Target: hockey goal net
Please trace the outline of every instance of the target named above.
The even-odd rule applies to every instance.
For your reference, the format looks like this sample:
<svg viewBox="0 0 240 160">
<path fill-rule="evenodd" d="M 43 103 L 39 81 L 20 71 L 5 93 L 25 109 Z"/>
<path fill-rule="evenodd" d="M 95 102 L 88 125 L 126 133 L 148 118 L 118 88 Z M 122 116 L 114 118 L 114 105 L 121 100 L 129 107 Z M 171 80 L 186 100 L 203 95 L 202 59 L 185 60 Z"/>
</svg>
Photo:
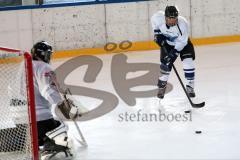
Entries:
<svg viewBox="0 0 240 160">
<path fill-rule="evenodd" d="M 0 47 L 0 160 L 25 160 L 38 159 L 38 151 L 37 134 L 36 119 L 34 99 L 33 79 L 32 66 L 32 62 L 31 57 L 29 53 L 18 50 L 8 48 Z"/>
</svg>

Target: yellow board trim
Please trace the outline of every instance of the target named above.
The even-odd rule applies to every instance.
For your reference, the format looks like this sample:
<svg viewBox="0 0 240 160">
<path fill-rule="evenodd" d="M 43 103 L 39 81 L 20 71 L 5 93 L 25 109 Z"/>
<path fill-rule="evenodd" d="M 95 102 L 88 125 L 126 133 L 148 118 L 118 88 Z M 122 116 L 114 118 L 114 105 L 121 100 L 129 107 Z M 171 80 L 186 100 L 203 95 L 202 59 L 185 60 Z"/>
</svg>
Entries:
<svg viewBox="0 0 240 160">
<path fill-rule="evenodd" d="M 23 62 L 24 58 L 23 56 L 19 56 L 17 57 L 12 57 L 0 58 L 0 64 L 17 64 L 21 62 Z"/>
<path fill-rule="evenodd" d="M 61 51 L 56 51 L 54 55 L 53 56 L 54 60 L 56 58 L 62 58 L 73 57 L 83 55 L 88 55 L 107 54 L 116 53 L 130 51 L 137 51 L 150 50 L 154 50 L 159 48 L 157 44 L 156 46 L 156 43 L 152 41 L 145 41 L 143 42 L 133 42 L 132 46 L 131 48 L 126 50 L 122 50 L 118 48 L 115 50 L 111 52 L 108 52 L 106 51 L 102 48 L 88 48 L 71 50 Z M 240 42 L 240 35 L 235 35 L 231 36 L 223 36 L 213 37 L 201 38 L 197 38 L 191 39 L 194 45 L 204 45 L 217 44 L 233 42 Z"/>
<path fill-rule="evenodd" d="M 222 36 L 214 37 L 200 38 L 196 38 L 192 39 L 193 44 L 198 45 L 205 45 L 216 44 L 227 43 L 236 42 L 240 42 L 240 35 L 236 35 L 232 36 Z"/>
</svg>

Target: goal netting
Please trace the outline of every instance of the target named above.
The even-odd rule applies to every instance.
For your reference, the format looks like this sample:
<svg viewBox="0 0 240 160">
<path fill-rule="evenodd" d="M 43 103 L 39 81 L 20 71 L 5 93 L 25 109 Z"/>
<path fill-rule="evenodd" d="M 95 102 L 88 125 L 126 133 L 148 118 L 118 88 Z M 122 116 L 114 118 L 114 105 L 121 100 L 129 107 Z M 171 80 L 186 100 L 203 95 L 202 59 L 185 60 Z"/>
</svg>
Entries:
<svg viewBox="0 0 240 160">
<path fill-rule="evenodd" d="M 37 135 L 35 111 L 34 96 L 33 84 L 32 63 L 30 54 L 18 50 L 0 47 L 0 160 L 23 160 L 38 159 L 38 154 Z"/>
</svg>

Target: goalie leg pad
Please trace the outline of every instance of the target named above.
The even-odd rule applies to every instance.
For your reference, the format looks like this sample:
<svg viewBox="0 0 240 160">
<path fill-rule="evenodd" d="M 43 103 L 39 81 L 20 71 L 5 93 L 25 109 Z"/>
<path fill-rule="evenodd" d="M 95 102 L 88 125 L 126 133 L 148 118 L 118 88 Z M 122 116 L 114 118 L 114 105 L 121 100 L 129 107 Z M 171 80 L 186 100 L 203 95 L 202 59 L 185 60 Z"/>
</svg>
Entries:
<svg viewBox="0 0 240 160">
<path fill-rule="evenodd" d="M 61 154 L 59 153 L 64 153 L 65 157 L 64 159 L 72 156 L 71 150 L 73 142 L 67 137 L 68 126 L 63 123 L 65 122 L 61 122 L 61 124 L 56 128 L 46 133 L 46 138 L 44 144 L 43 149 L 41 153 L 41 159 L 44 160 L 48 160 L 52 158 L 57 156 L 58 158 Z M 62 159 L 64 158 L 59 158 Z"/>
<path fill-rule="evenodd" d="M 67 126 L 62 122 L 60 126 L 51 131 L 47 132 L 46 135 L 49 139 L 54 140 L 55 144 L 70 148 L 72 147 L 72 141 L 68 138 L 67 134 L 68 128 L 68 126 Z"/>
<path fill-rule="evenodd" d="M 46 133 L 53 130 L 61 125 L 61 122 L 58 120 L 56 120 L 52 118 L 51 119 L 40 121 L 37 122 L 38 138 L 38 142 L 39 146 L 43 146 L 45 142 L 45 141 L 47 138 Z"/>
</svg>

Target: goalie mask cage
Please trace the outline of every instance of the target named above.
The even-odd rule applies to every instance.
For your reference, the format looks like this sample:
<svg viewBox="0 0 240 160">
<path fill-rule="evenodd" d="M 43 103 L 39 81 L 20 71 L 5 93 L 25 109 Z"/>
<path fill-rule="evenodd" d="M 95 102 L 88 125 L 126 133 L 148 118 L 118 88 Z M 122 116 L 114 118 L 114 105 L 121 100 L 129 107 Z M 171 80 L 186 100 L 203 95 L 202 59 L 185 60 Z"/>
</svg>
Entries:
<svg viewBox="0 0 240 160">
<path fill-rule="evenodd" d="M 38 140 L 37 133 L 36 116 L 34 98 L 33 73 L 32 68 L 32 61 L 31 56 L 29 53 L 14 49 L 0 47 L 0 160 L 38 160 Z"/>
</svg>

